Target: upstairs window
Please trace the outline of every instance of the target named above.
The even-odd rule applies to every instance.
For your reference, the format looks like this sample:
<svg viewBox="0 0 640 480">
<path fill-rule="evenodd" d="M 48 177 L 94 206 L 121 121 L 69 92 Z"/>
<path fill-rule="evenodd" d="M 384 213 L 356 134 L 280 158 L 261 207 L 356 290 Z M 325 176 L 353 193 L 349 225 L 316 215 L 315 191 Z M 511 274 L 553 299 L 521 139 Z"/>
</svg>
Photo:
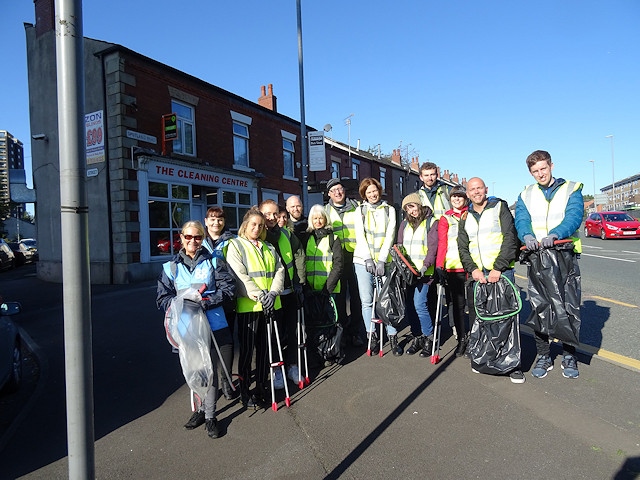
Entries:
<svg viewBox="0 0 640 480">
<path fill-rule="evenodd" d="M 240 113 L 231 111 L 231 115 L 233 122 L 233 135 L 234 157 L 234 167 L 238 167 L 241 169 L 250 169 L 249 146 L 249 127 L 251 124 L 252 118 Z"/>
<path fill-rule="evenodd" d="M 283 157 L 284 177 L 295 178 L 295 143 L 296 136 L 286 131 L 282 130 L 281 132 L 283 139 Z"/>
<path fill-rule="evenodd" d="M 177 137 L 173 142 L 173 152 L 176 153 L 191 156 L 195 156 L 195 111 L 194 107 L 172 99 L 171 103 L 172 113 L 175 113 L 177 118 Z"/>
</svg>

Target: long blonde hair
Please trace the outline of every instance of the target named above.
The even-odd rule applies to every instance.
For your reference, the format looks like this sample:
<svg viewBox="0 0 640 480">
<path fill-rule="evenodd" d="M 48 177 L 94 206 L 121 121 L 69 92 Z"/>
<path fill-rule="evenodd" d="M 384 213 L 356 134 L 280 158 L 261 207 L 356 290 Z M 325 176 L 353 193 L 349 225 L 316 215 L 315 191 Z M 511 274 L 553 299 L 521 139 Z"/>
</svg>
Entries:
<svg viewBox="0 0 640 480">
<path fill-rule="evenodd" d="M 257 208 L 253 207 L 243 216 L 243 221 L 238 230 L 238 236 L 247 239 L 246 232 L 247 226 L 250 218 L 256 216 L 260 217 L 263 223 L 263 227 L 259 236 L 260 241 L 266 239 L 266 221 L 264 216 Z"/>
</svg>

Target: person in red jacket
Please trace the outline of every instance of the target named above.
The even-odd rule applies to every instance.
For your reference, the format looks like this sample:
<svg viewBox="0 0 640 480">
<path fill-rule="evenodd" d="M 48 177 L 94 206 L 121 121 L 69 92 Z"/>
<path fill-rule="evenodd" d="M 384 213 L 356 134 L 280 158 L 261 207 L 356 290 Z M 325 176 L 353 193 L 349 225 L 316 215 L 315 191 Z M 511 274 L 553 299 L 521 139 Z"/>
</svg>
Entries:
<svg viewBox="0 0 640 480">
<path fill-rule="evenodd" d="M 458 357 L 465 355 L 468 341 L 467 337 L 468 327 L 465 321 L 465 284 L 467 276 L 459 255 L 457 242 L 459 221 L 463 212 L 467 211 L 469 201 L 466 195 L 466 189 L 462 186 L 455 186 L 450 193 L 450 199 L 452 208 L 447 210 L 439 219 L 438 232 L 438 251 L 436 261 L 436 274 L 440 282 L 447 286 L 448 296 L 451 300 L 453 305 L 453 318 L 458 342 L 456 353 Z M 469 325 L 473 319 L 473 312 L 469 311 L 470 318 Z"/>
</svg>

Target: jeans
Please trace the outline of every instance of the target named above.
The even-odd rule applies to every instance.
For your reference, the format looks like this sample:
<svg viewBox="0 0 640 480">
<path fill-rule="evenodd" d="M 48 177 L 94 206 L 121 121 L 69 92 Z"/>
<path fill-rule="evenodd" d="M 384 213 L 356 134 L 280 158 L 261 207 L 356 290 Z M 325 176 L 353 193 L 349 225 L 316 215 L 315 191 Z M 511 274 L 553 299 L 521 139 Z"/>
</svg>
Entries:
<svg viewBox="0 0 640 480">
<path fill-rule="evenodd" d="M 366 332 L 375 331 L 375 324 L 370 323 L 373 313 L 373 300 L 375 285 L 375 277 L 367 272 L 365 265 L 357 264 L 354 265 L 358 284 L 358 288 L 362 305 L 363 320 Z M 386 329 L 388 335 L 397 335 L 397 330 L 392 326 L 387 324 Z M 382 277 L 383 282 L 386 277 Z"/>
<path fill-rule="evenodd" d="M 427 307 L 427 293 L 429 289 L 429 284 L 420 281 L 418 284 L 407 289 L 406 306 L 406 317 L 410 325 L 412 336 L 417 337 L 423 335 L 429 336 L 433 334 L 433 323 Z"/>
</svg>

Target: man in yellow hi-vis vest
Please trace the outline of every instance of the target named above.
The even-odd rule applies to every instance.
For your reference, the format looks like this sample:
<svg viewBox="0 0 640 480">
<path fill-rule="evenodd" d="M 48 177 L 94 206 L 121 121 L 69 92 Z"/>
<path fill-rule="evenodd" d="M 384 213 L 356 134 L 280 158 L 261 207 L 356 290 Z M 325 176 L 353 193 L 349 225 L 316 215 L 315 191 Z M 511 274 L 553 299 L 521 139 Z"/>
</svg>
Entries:
<svg viewBox="0 0 640 480">
<path fill-rule="evenodd" d="M 581 291 L 581 280 L 577 257 L 581 250 L 581 242 L 578 236 L 578 230 L 582 222 L 584 209 L 581 183 L 568 181 L 561 178 L 554 178 L 552 174 L 553 164 L 549 153 L 538 149 L 527 157 L 526 164 L 536 183 L 526 187 L 517 199 L 515 221 L 518 234 L 529 252 L 529 297 L 532 309 L 527 324 L 534 329 L 538 358 L 531 372 L 534 377 L 543 379 L 553 367 L 549 342 L 550 336 L 562 341 L 564 351 L 561 364 L 563 377 L 573 379 L 579 376 L 575 349 L 579 343 Z M 570 239 L 572 243 L 556 246 L 556 241 Z M 539 279 L 548 272 L 554 272 L 544 279 Z"/>
</svg>

